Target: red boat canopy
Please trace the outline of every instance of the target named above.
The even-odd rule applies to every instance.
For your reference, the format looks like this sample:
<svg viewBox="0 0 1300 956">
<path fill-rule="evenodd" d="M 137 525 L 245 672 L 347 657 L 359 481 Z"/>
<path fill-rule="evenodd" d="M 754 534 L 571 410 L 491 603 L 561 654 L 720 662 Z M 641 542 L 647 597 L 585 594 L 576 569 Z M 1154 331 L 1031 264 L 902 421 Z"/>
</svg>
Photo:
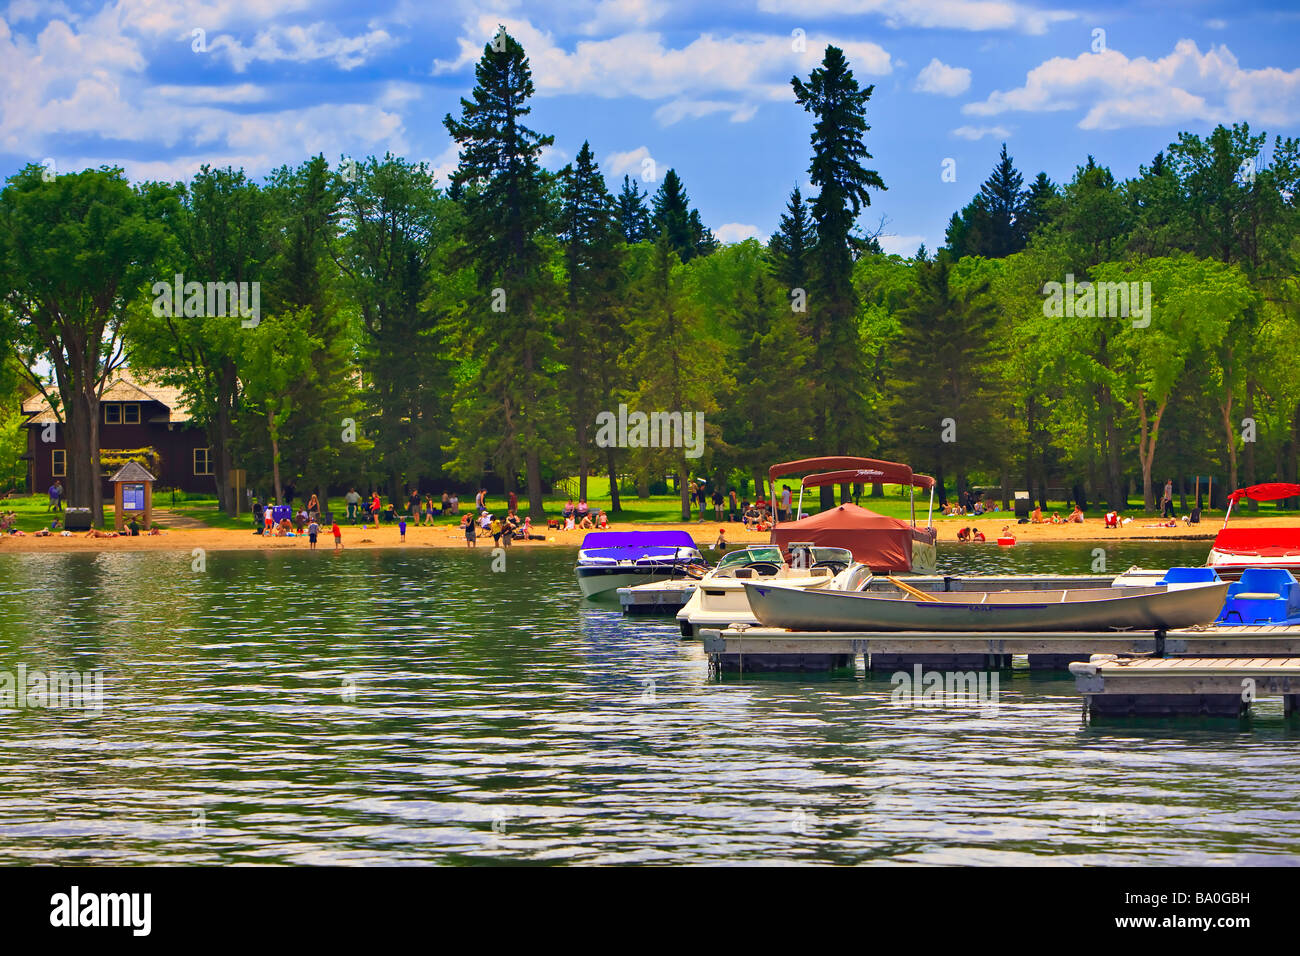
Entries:
<svg viewBox="0 0 1300 956">
<path fill-rule="evenodd" d="M 936 533 L 933 528 L 917 529 L 908 522 L 881 515 L 852 504 L 844 504 L 813 516 L 776 525 L 772 530 L 771 542 L 787 552 L 793 542 L 811 542 L 817 546 L 846 548 L 851 551 L 856 559 L 877 572 L 903 572 L 912 570 L 912 547 L 914 540 L 933 544 Z"/>
<path fill-rule="evenodd" d="M 914 475 L 910 467 L 900 463 L 857 457 L 821 457 L 783 463 L 772 466 L 769 470 L 769 478 L 773 483 L 780 477 L 793 474 L 819 472 L 825 469 L 834 469 L 803 481 L 806 486 L 841 483 L 884 483 L 918 487 L 928 490 L 934 486 L 934 478 L 923 475 Z"/>
<path fill-rule="evenodd" d="M 1300 484 L 1280 483 L 1265 483 L 1255 485 L 1233 492 L 1229 497 L 1229 502 L 1238 502 L 1243 498 L 1247 498 L 1257 501 L 1271 501 L 1294 497 L 1300 497 Z"/>
</svg>

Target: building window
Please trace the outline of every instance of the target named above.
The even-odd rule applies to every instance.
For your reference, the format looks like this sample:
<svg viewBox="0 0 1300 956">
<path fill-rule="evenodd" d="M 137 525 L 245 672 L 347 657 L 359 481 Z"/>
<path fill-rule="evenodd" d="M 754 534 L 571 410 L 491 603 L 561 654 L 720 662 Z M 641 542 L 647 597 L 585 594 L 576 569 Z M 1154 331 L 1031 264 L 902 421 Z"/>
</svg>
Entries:
<svg viewBox="0 0 1300 956">
<path fill-rule="evenodd" d="M 193 452 L 194 464 L 194 475 L 213 475 L 211 448 L 195 448 Z"/>
<path fill-rule="evenodd" d="M 62 449 L 51 449 L 52 462 L 51 473 L 53 477 L 66 477 L 66 450 Z"/>
<path fill-rule="evenodd" d="M 104 423 L 110 425 L 120 424 L 133 425 L 141 424 L 141 411 L 139 403 L 105 403 L 104 407 Z"/>
</svg>

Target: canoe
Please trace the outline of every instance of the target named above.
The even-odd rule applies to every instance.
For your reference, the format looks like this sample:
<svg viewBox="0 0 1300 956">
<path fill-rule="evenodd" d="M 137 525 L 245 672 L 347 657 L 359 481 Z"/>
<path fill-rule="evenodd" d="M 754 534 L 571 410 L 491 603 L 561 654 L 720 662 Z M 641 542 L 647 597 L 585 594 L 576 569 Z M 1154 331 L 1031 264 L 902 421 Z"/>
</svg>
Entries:
<svg viewBox="0 0 1300 956">
<path fill-rule="evenodd" d="M 991 632 L 1080 631 L 1105 631 L 1113 629 L 1161 630 L 1213 623 L 1224 604 L 1229 582 L 1214 581 L 1176 586 L 1078 588 L 1035 591 L 967 591 L 934 593 L 934 601 L 876 593 L 808 590 L 761 582 L 745 582 L 746 595 L 755 618 L 763 625 L 794 630 Z"/>
</svg>

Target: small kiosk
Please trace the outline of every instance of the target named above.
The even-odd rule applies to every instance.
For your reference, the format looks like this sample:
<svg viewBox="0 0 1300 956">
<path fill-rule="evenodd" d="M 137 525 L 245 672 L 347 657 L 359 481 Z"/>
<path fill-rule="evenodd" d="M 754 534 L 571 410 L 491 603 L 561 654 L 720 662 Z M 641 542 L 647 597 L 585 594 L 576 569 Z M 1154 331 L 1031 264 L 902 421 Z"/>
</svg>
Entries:
<svg viewBox="0 0 1300 956">
<path fill-rule="evenodd" d="M 152 511 L 152 490 L 155 479 L 145 468 L 136 462 L 130 461 L 109 479 L 114 486 L 115 529 L 119 532 L 126 530 L 126 522 L 131 517 L 140 517 L 144 531 L 151 529 Z"/>
</svg>

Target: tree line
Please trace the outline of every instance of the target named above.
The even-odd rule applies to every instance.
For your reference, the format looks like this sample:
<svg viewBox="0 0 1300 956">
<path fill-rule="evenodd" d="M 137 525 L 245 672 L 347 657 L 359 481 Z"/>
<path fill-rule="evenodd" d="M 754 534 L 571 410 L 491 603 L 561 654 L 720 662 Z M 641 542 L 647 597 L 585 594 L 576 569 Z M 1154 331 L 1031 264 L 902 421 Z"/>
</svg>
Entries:
<svg viewBox="0 0 1300 956">
<path fill-rule="evenodd" d="M 0 192 L 0 320 L 16 345 L 0 376 L 6 395 L 43 390 L 66 426 L 69 502 L 100 508 L 98 397 L 106 379 L 124 363 L 180 388 L 214 450 L 215 488 L 225 511 L 238 512 L 231 472 L 242 467 L 259 488 L 372 486 L 391 494 L 494 476 L 541 514 L 546 485 L 573 475 L 584 497 L 591 475 L 608 475 L 616 513 L 622 476 L 643 495 L 666 474 L 676 474 L 685 518 L 690 475 L 724 485 L 744 476 L 762 490 L 766 467 L 778 460 L 823 454 L 858 454 L 903 459 L 958 493 L 978 484 L 1046 490 L 1061 483 L 1118 506 L 1136 480 L 1148 499 L 1164 475 L 1219 474 L 1229 482 L 1296 477 L 1300 390 L 1287 368 L 1295 339 L 1297 141 L 1254 136 L 1244 124 L 1200 137 L 1187 133 L 1124 183 L 1090 158 L 1063 187 L 1040 174 L 1027 188 L 1006 151 L 975 199 L 954 215 L 937 255 L 889 256 L 856 223 L 884 184 L 866 147 L 871 86 L 859 86 L 841 50 L 830 45 L 816 70 L 791 80 L 792 98 L 810 114 L 810 198 L 793 189 L 773 237 L 723 245 L 708 231 L 674 168 L 650 192 L 629 175 L 612 194 L 587 142 L 558 173 L 539 165 L 551 137 L 528 126 L 533 83 L 525 50 L 503 30 L 483 50 L 472 91 L 443 122 L 461 153 L 444 189 L 425 165 L 391 155 L 330 164 L 320 155 L 257 180 L 236 169 L 205 167 L 187 183 L 130 183 L 111 167 L 51 177 L 38 165 L 19 171 Z M 600 446 L 595 416 L 618 407 L 704 413 L 707 440 L 699 460 L 680 448 Z M 177 276 L 185 282 L 258 284 L 257 318 L 159 309 L 150 289 Z M 1117 317 L 1078 289 L 1148 283 L 1150 310 Z M 1043 289 L 1069 279 L 1070 304 L 1053 315 Z"/>
</svg>

